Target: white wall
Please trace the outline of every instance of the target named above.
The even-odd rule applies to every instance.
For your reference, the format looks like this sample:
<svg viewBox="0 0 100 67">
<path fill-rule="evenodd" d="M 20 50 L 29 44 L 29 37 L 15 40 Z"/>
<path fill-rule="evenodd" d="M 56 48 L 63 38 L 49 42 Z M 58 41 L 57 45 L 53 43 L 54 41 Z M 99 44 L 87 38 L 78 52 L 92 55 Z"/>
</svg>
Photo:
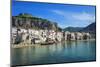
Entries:
<svg viewBox="0 0 100 67">
<path fill-rule="evenodd" d="M 0 0 L 0 67 L 10 67 L 10 0 Z M 51 66 L 56 67 L 88 67 L 86 66 L 91 67 L 100 67 L 99 64 L 100 66 L 100 41 L 99 43 L 100 39 L 100 29 L 99 31 L 100 27 L 100 3 L 99 5 L 100 1 L 100 0 L 32 0 L 35 1 L 40 1 L 53 2 L 60 3 L 60 2 L 64 3 L 77 4 L 95 5 L 97 6 L 97 62 L 92 62 L 78 63 L 73 63 L 61 64 L 47 65 L 40 65 L 36 67 L 53 67 Z M 30 67 L 32 66 L 27 66 Z"/>
</svg>

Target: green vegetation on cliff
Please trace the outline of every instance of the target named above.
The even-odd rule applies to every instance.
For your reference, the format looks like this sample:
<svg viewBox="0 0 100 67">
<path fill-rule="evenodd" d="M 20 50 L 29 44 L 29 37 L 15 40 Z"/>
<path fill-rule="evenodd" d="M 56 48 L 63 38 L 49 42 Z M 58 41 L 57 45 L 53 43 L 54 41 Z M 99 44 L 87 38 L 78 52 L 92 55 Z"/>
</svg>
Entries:
<svg viewBox="0 0 100 67">
<path fill-rule="evenodd" d="M 45 29 L 49 30 L 50 29 L 57 30 L 61 30 L 61 28 L 59 28 L 56 22 L 52 22 L 46 19 L 35 17 L 30 14 L 24 13 L 22 13 L 17 16 L 12 16 L 12 26 L 14 27 L 23 28 L 30 29 L 28 28 L 37 29 Z"/>
</svg>

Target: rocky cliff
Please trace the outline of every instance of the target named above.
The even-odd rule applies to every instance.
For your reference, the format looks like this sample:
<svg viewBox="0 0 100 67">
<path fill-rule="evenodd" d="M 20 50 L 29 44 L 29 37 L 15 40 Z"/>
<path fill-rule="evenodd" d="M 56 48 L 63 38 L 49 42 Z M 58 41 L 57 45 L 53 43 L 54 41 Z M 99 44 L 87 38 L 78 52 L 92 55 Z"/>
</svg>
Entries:
<svg viewBox="0 0 100 67">
<path fill-rule="evenodd" d="M 24 13 L 22 13 L 17 16 L 12 16 L 12 27 L 22 28 L 29 29 L 29 28 L 36 29 L 47 29 L 47 30 L 51 29 L 56 30 L 60 30 L 60 28 L 58 27 L 56 22 L 52 22 L 46 19 L 35 17 L 30 14 Z"/>
</svg>

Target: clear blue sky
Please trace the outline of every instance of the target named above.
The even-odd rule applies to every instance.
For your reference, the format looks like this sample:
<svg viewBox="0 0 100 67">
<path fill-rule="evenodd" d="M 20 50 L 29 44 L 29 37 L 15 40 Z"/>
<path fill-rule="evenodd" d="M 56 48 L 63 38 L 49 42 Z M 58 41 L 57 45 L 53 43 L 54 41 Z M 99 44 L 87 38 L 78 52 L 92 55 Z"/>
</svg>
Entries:
<svg viewBox="0 0 100 67">
<path fill-rule="evenodd" d="M 44 18 L 54 22 L 57 22 L 59 27 L 63 28 L 71 26 L 74 27 L 84 27 L 90 24 L 95 21 L 95 6 L 89 6 L 73 5 L 68 4 L 70 5 L 65 4 L 67 5 L 63 4 L 52 4 L 42 3 L 30 2 L 14 1 L 13 0 L 12 7 L 12 15 L 14 16 L 19 14 L 20 13 L 28 13 L 33 15 L 34 16 Z"/>
</svg>

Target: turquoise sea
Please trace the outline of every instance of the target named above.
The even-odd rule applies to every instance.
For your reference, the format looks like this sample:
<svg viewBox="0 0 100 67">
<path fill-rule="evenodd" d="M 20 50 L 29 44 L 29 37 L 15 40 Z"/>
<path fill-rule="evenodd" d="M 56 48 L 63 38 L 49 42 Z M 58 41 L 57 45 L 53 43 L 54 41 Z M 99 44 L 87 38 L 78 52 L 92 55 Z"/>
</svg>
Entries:
<svg viewBox="0 0 100 67">
<path fill-rule="evenodd" d="M 86 41 L 68 41 L 60 43 L 48 45 L 42 45 L 29 47 L 19 48 L 12 48 L 11 55 L 11 61 L 12 65 L 31 65 L 44 64 L 59 63 L 63 63 L 76 62 L 80 62 L 91 61 L 95 61 L 96 59 L 96 41 L 94 40 L 90 40 Z"/>
</svg>

